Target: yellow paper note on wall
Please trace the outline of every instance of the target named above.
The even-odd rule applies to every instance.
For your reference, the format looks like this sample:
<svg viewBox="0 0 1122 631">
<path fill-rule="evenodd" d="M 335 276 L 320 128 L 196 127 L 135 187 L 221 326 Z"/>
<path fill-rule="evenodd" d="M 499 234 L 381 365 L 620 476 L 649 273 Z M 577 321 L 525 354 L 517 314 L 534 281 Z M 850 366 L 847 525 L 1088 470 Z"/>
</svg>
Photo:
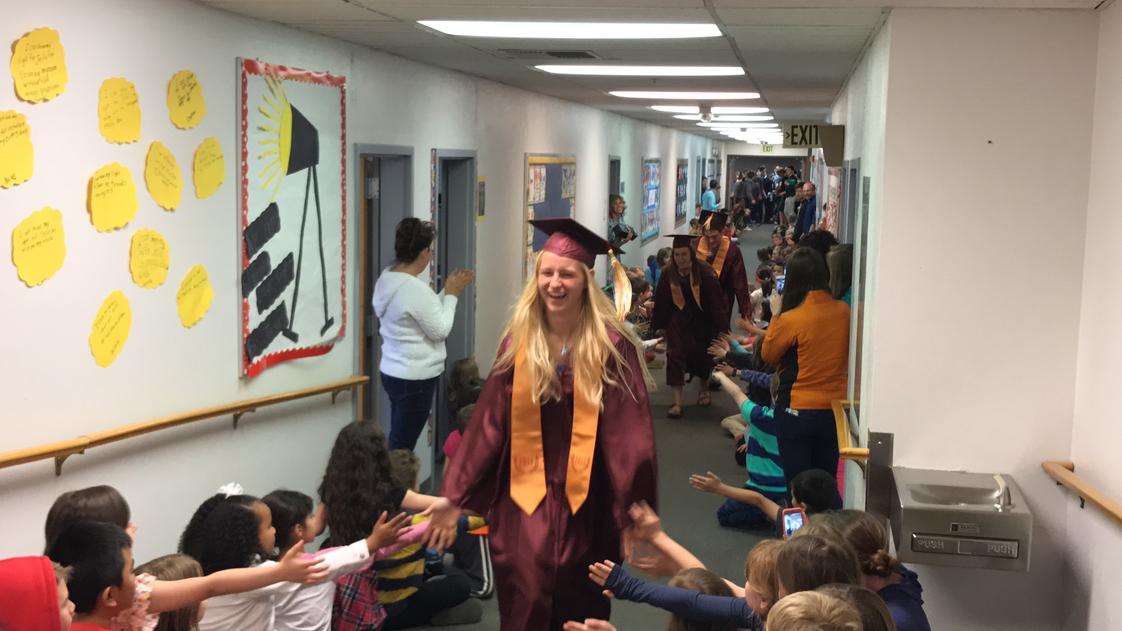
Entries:
<svg viewBox="0 0 1122 631">
<path fill-rule="evenodd" d="M 111 293 L 103 303 L 93 321 L 89 338 L 90 349 L 98 366 L 107 367 L 113 363 L 120 353 L 128 338 L 131 327 L 132 314 L 128 298 L 119 290 Z"/>
<path fill-rule="evenodd" d="M 130 272 L 134 282 L 142 288 L 156 288 L 163 284 L 166 278 L 170 261 L 170 250 L 167 242 L 161 234 L 153 230 L 147 229 L 141 229 L 134 234 L 130 242 L 129 263 Z"/>
<path fill-rule="evenodd" d="M 0 111 L 0 187 L 7 188 L 23 183 L 30 179 L 33 173 L 33 146 L 31 140 L 30 128 L 24 115 L 17 111 Z"/>
<path fill-rule="evenodd" d="M 23 36 L 13 44 L 10 66 L 17 96 L 24 101 L 35 103 L 46 101 L 59 96 L 64 90 L 68 80 L 64 51 L 57 31 L 49 28 L 39 28 Z"/>
<path fill-rule="evenodd" d="M 137 190 L 129 169 L 118 163 L 113 163 L 100 168 L 89 180 L 87 205 L 93 225 L 100 232 L 106 232 L 124 227 L 135 217 L 138 207 L 138 197 Z"/>
<path fill-rule="evenodd" d="M 135 142 L 140 139 L 142 117 L 138 95 L 134 85 L 128 80 L 121 78 L 112 78 L 104 81 L 99 90 L 98 111 L 99 131 L 109 143 L 123 144 Z"/>
<path fill-rule="evenodd" d="M 194 154 L 193 167 L 193 177 L 196 196 L 200 199 L 206 199 L 219 189 L 224 182 L 225 168 L 224 157 L 220 143 L 216 138 L 208 137 L 201 142 Z"/>
<path fill-rule="evenodd" d="M 65 256 L 65 243 L 61 212 L 51 208 L 44 208 L 33 213 L 15 226 L 12 232 L 12 260 L 16 267 L 19 278 L 30 287 L 40 285 L 56 273 L 62 266 Z"/>
<path fill-rule="evenodd" d="M 174 156 L 166 146 L 156 140 L 151 144 L 146 158 L 145 171 L 145 180 L 148 191 L 159 206 L 167 210 L 175 210 L 181 201 L 183 187 L 182 176 L 177 162 Z"/>
<path fill-rule="evenodd" d="M 206 268 L 200 264 L 196 264 L 188 272 L 181 282 L 177 295 L 177 309 L 180 320 L 184 327 L 190 328 L 196 325 L 203 317 L 209 309 L 214 297 L 214 292 L 209 280 Z"/>
<path fill-rule="evenodd" d="M 167 104 L 171 120 L 176 127 L 182 129 L 189 129 L 194 127 L 206 116 L 206 105 L 203 90 L 194 72 L 186 69 L 175 74 L 169 82 L 167 93 Z"/>
</svg>

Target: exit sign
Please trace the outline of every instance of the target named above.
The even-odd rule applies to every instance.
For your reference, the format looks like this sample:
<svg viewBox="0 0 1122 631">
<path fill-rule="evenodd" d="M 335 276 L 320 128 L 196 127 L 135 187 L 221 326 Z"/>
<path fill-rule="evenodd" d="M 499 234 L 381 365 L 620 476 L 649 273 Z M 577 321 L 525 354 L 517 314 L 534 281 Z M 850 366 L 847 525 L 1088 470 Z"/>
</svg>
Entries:
<svg viewBox="0 0 1122 631">
<path fill-rule="evenodd" d="M 798 148 L 803 149 L 822 148 L 826 164 L 833 166 L 841 166 L 844 150 L 844 126 L 810 122 L 787 122 L 782 124 L 783 136 L 783 147 L 788 148 Z"/>
<path fill-rule="evenodd" d="M 761 143 L 761 152 L 765 154 L 769 154 L 774 152 L 774 145 L 766 143 Z"/>
<path fill-rule="evenodd" d="M 783 134 L 784 138 L 784 147 L 803 148 L 816 148 L 822 146 L 821 142 L 822 136 L 820 132 L 820 125 L 816 124 L 791 123 L 784 128 Z"/>
</svg>

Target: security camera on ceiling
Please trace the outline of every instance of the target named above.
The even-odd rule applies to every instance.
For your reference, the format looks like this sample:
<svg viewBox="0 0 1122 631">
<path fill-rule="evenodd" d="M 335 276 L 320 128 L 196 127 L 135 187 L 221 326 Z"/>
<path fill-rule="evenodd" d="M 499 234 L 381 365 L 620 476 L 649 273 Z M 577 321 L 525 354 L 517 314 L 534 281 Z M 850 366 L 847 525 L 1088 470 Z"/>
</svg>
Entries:
<svg viewBox="0 0 1122 631">
<path fill-rule="evenodd" d="M 712 122 L 713 116 L 711 112 L 711 107 L 706 105 L 699 105 L 700 122 Z"/>
</svg>

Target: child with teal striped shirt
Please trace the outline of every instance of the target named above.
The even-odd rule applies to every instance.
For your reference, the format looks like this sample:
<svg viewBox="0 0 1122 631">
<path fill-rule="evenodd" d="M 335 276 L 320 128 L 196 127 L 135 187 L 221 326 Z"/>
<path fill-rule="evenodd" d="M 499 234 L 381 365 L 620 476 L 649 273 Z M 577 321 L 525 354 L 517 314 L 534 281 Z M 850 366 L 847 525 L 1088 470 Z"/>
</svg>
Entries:
<svg viewBox="0 0 1122 631">
<path fill-rule="evenodd" d="M 713 375 L 728 395 L 733 398 L 747 427 L 746 432 L 746 466 L 748 477 L 743 488 L 759 493 L 779 506 L 785 505 L 788 491 L 778 447 L 776 423 L 772 408 L 754 403 L 724 372 L 714 371 Z M 716 513 L 720 526 L 751 529 L 772 529 L 775 516 L 766 514 L 755 505 L 728 498 Z"/>
</svg>

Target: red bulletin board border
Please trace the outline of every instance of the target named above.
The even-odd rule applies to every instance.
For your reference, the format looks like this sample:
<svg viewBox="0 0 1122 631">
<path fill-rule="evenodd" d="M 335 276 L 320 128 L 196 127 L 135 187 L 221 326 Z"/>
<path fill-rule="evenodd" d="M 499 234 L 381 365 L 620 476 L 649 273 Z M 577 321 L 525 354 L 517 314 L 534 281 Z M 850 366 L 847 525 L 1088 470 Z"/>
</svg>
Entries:
<svg viewBox="0 0 1122 631">
<path fill-rule="evenodd" d="M 340 156 L 342 205 L 341 210 L 342 232 L 342 268 L 341 275 L 342 309 L 340 330 L 336 338 L 329 343 L 265 354 L 251 363 L 245 349 L 245 341 L 249 333 L 249 299 L 242 297 L 241 355 L 243 376 L 252 379 L 268 368 L 290 360 L 323 355 L 333 349 L 335 343 L 345 337 L 347 310 L 346 292 L 347 274 L 347 204 L 346 77 L 328 73 L 303 70 L 254 60 L 239 59 L 240 89 L 239 136 L 241 183 L 241 229 L 243 234 L 248 222 L 248 75 L 272 76 L 289 81 L 300 81 L 339 89 L 341 119 L 341 149 Z M 239 237 L 241 253 L 241 268 L 243 272 L 250 263 L 244 237 Z"/>
</svg>

